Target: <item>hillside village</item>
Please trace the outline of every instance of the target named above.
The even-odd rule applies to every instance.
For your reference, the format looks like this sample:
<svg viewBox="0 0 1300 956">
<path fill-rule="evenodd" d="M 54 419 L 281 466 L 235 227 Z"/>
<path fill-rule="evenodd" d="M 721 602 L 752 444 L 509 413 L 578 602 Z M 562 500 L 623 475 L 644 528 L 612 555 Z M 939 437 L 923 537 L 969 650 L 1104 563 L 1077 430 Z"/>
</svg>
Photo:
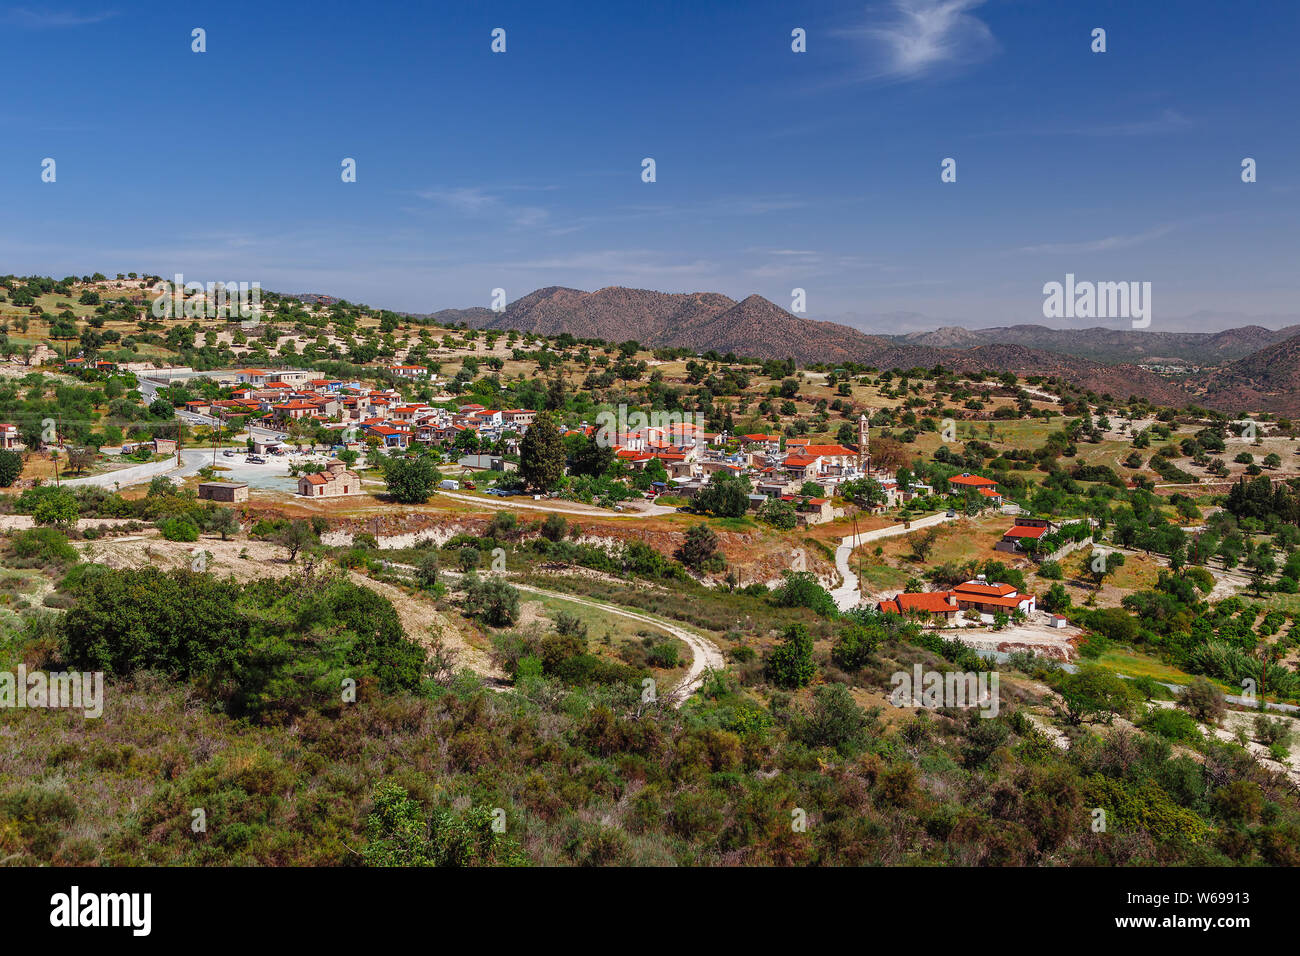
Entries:
<svg viewBox="0 0 1300 956">
<path fill-rule="evenodd" d="M 151 645 L 134 650 L 160 672 L 192 674 L 216 714 L 275 729 L 308 712 L 324 720 L 353 720 L 321 688 L 357 673 L 366 702 L 413 710 L 393 746 L 418 749 L 432 721 L 511 721 L 490 702 L 512 694 L 566 722 L 577 712 L 593 766 L 611 767 L 651 718 L 663 748 L 712 746 L 720 767 L 778 768 L 803 781 L 809 752 L 883 761 L 871 774 L 899 772 L 898 743 L 930 749 L 935 778 L 908 778 L 898 802 L 878 792 L 879 813 L 907 816 L 908 860 L 957 860 L 1282 861 L 1299 811 L 1300 735 L 1291 735 L 1300 689 L 1300 433 L 1290 420 L 1262 409 L 1235 414 L 1090 391 L 1051 376 L 816 363 L 453 325 L 348 303 L 266 293 L 253 319 L 152 318 L 147 295 L 155 276 L 0 279 L 0 487 L 5 535 L 0 615 L 16 654 L 108 670 L 122 695 L 145 693 L 136 659 L 116 655 L 166 620 L 208 645 L 180 661 Z M 550 842 L 543 789 L 562 785 L 542 763 L 499 754 L 527 784 L 502 797 L 526 823 L 522 851 L 538 862 L 721 857 L 733 836 L 688 818 L 682 798 L 651 790 L 643 819 L 621 808 L 614 849 L 590 826 L 565 850 Z M 1229 765 L 1283 816 L 1224 817 L 1209 782 L 1199 797 L 1159 791 L 1171 823 L 1157 836 L 1094 841 L 1082 811 L 1103 799 L 1132 821 L 1136 796 L 1092 764 L 1096 748 L 1122 748 L 1125 733 L 1152 743 L 1154 759 L 1215 778 Z M 920 817 L 942 786 L 976 788 L 1032 755 L 1061 774 L 1080 829 L 1024 838 L 1015 850 L 984 831 L 937 831 Z M 915 667 L 1000 674 L 1007 715 L 991 722 L 891 703 L 890 674 Z M 116 824 L 116 796 L 85 810 L 106 843 L 135 861 L 194 858 L 178 831 L 148 849 Z M 467 794 L 474 769 L 490 759 L 478 731 L 457 740 L 438 771 Z M 64 862 L 84 859 L 53 830 L 13 837 L 0 828 L 0 849 Z M 748 851 L 768 860 L 838 853 L 820 833 L 806 849 L 773 839 Z M 316 778 L 267 735 L 261 761 L 300 781 Z M 741 811 L 706 778 L 675 783 L 733 816 Z M 296 833 L 293 860 L 334 860 Z M 57 746 L 98 746 L 70 730 L 58 730 Z M 255 841 L 232 853 L 243 861 L 268 859 Z M 218 649 L 236 647 L 261 663 L 251 670 Z M 577 806 L 607 805 L 583 782 Z M 370 807 L 379 795 L 352 789 L 345 800 Z M 647 679 L 663 698 L 637 698 Z M 789 813 L 783 797 L 759 813 Z M 339 831 L 364 831 L 364 813 Z"/>
</svg>

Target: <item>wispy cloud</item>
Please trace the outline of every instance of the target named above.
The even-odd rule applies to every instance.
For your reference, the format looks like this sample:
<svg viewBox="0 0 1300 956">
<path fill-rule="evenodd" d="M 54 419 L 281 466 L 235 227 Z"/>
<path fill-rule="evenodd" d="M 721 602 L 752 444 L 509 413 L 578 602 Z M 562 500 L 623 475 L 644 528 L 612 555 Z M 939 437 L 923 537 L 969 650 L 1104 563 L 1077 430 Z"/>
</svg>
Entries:
<svg viewBox="0 0 1300 956">
<path fill-rule="evenodd" d="M 1079 126 L 1024 126 L 1012 128 L 991 129 L 971 134 L 975 137 L 1034 136 L 1056 137 L 1061 136 L 1118 137 L 1154 135 L 1180 132 L 1197 127 L 1197 122 L 1175 109 L 1166 109 L 1157 116 L 1116 122 L 1105 122 Z"/>
<path fill-rule="evenodd" d="M 90 25 L 110 19 L 118 15 L 116 11 L 106 11 L 83 14 L 65 10 L 59 11 L 47 8 L 13 7 L 4 10 L 0 15 L 0 21 L 15 27 L 31 29 L 55 29 Z"/>
<path fill-rule="evenodd" d="M 893 0 L 891 8 L 882 22 L 842 31 L 843 35 L 858 38 L 864 43 L 869 60 L 863 72 L 863 78 L 902 80 L 917 79 L 942 68 L 952 68 L 977 62 L 994 54 L 999 46 L 988 26 L 970 12 L 983 4 L 984 0 Z M 873 13 L 873 21 L 880 15 Z"/>
<path fill-rule="evenodd" d="M 1177 110 L 1167 109 L 1159 117 L 1081 128 L 1069 131 L 1081 135 L 1110 136 L 1123 136 L 1146 135 L 1180 131 L 1194 126 L 1193 122 Z"/>
<path fill-rule="evenodd" d="M 519 227 L 528 227 L 542 224 L 550 217 L 549 210 L 541 206 L 508 202 L 501 193 L 507 190 L 489 190 L 482 187 L 456 187 L 458 188 L 424 190 L 417 193 L 419 198 L 434 202 L 472 218 L 496 218 Z M 512 189 L 525 187 L 508 187 Z"/>
<path fill-rule="evenodd" d="M 1086 241 L 1049 243 L 1021 247 L 1015 252 L 1032 254 L 1039 253 L 1053 254 L 1066 253 L 1089 253 L 1110 251 L 1139 245 L 1156 240 L 1174 231 L 1177 227 L 1173 224 L 1165 224 L 1141 233 L 1126 235 L 1114 235 Z"/>
</svg>

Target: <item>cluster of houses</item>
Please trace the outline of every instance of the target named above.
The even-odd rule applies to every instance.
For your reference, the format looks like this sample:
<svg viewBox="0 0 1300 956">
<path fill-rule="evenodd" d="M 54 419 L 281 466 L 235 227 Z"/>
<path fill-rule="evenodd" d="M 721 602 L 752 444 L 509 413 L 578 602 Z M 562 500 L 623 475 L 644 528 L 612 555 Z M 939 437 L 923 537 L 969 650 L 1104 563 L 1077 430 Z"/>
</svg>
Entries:
<svg viewBox="0 0 1300 956">
<path fill-rule="evenodd" d="M 403 451 L 415 443 L 451 445 L 462 432 L 472 431 L 480 442 L 496 442 L 505 436 L 509 451 L 532 423 L 537 412 L 527 409 L 490 409 L 478 404 L 462 405 L 454 411 L 417 402 L 407 402 L 396 389 L 377 389 L 360 382 L 311 378 L 309 373 L 244 369 L 234 373 L 240 384 L 232 390 L 231 399 L 186 402 L 186 412 L 213 417 L 249 416 L 250 422 L 271 430 L 282 430 L 295 421 L 309 421 L 340 434 L 336 446 L 360 449 L 372 435 L 385 450 Z M 422 366 L 391 366 L 389 371 L 406 378 L 427 377 L 429 371 Z"/>
<path fill-rule="evenodd" d="M 1008 583 L 988 583 L 983 574 L 974 579 L 958 584 L 950 590 L 897 594 L 892 598 L 880 602 L 876 608 L 881 612 L 939 620 L 947 624 L 955 623 L 959 615 L 973 614 L 981 623 L 992 623 L 997 613 L 1011 615 L 1018 610 L 1028 616 L 1037 610 L 1035 595 L 1021 593 Z"/>
</svg>

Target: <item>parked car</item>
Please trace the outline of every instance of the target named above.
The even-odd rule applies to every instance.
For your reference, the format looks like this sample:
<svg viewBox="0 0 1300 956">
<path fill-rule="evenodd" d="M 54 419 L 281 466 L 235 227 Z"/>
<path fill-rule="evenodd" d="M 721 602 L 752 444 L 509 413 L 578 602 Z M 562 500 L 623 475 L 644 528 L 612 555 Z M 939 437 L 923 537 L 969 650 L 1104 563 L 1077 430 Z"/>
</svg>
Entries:
<svg viewBox="0 0 1300 956">
<path fill-rule="evenodd" d="M 472 490 L 476 490 L 476 484 L 472 481 L 466 481 L 464 484 L 465 489 Z"/>
<path fill-rule="evenodd" d="M 953 518 L 956 517 L 956 513 L 954 509 L 949 509 L 946 516 L 949 518 Z"/>
<path fill-rule="evenodd" d="M 459 484 L 457 481 L 449 479 L 444 479 L 439 483 L 439 488 L 445 490 L 459 490 Z"/>
<path fill-rule="evenodd" d="M 227 450 L 223 451 L 223 457 L 233 457 L 236 453 L 232 450 Z"/>
</svg>

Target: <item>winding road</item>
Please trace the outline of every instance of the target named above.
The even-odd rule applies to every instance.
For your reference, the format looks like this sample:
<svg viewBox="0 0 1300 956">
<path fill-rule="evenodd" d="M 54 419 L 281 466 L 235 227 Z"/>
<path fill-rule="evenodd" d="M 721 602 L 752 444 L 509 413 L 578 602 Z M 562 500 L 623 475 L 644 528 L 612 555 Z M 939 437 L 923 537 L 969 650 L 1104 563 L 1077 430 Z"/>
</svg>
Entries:
<svg viewBox="0 0 1300 956">
<path fill-rule="evenodd" d="M 906 534 L 956 519 L 948 517 L 946 512 L 939 513 L 911 521 L 909 527 L 901 523 L 843 538 L 835 553 L 836 568 L 842 578 L 842 585 L 830 592 L 840 612 L 850 610 L 858 606 L 862 600 L 857 577 L 849 566 L 849 559 L 854 549 L 875 540 Z"/>
<path fill-rule="evenodd" d="M 158 475 L 181 478 L 196 474 L 205 464 L 211 464 L 211 449 L 184 449 L 180 452 L 181 464 L 168 460 L 147 463 L 90 476 L 63 480 L 61 484 L 65 486 L 94 486 L 104 488 L 126 487 L 148 481 Z"/>
<path fill-rule="evenodd" d="M 512 586 L 521 591 L 556 600 L 577 604 L 655 627 L 677 638 L 691 648 L 692 660 L 684 677 L 670 693 L 674 706 L 679 707 L 700 688 L 709 670 L 722 670 L 726 665 L 720 648 L 703 635 L 680 626 L 643 613 L 561 592 L 551 591 L 529 585 L 511 582 Z M 412 566 L 383 560 L 384 567 L 413 573 L 416 569 Z M 450 577 L 460 578 L 462 574 L 445 570 L 440 573 Z M 507 576 L 498 574 L 502 579 Z"/>
</svg>

